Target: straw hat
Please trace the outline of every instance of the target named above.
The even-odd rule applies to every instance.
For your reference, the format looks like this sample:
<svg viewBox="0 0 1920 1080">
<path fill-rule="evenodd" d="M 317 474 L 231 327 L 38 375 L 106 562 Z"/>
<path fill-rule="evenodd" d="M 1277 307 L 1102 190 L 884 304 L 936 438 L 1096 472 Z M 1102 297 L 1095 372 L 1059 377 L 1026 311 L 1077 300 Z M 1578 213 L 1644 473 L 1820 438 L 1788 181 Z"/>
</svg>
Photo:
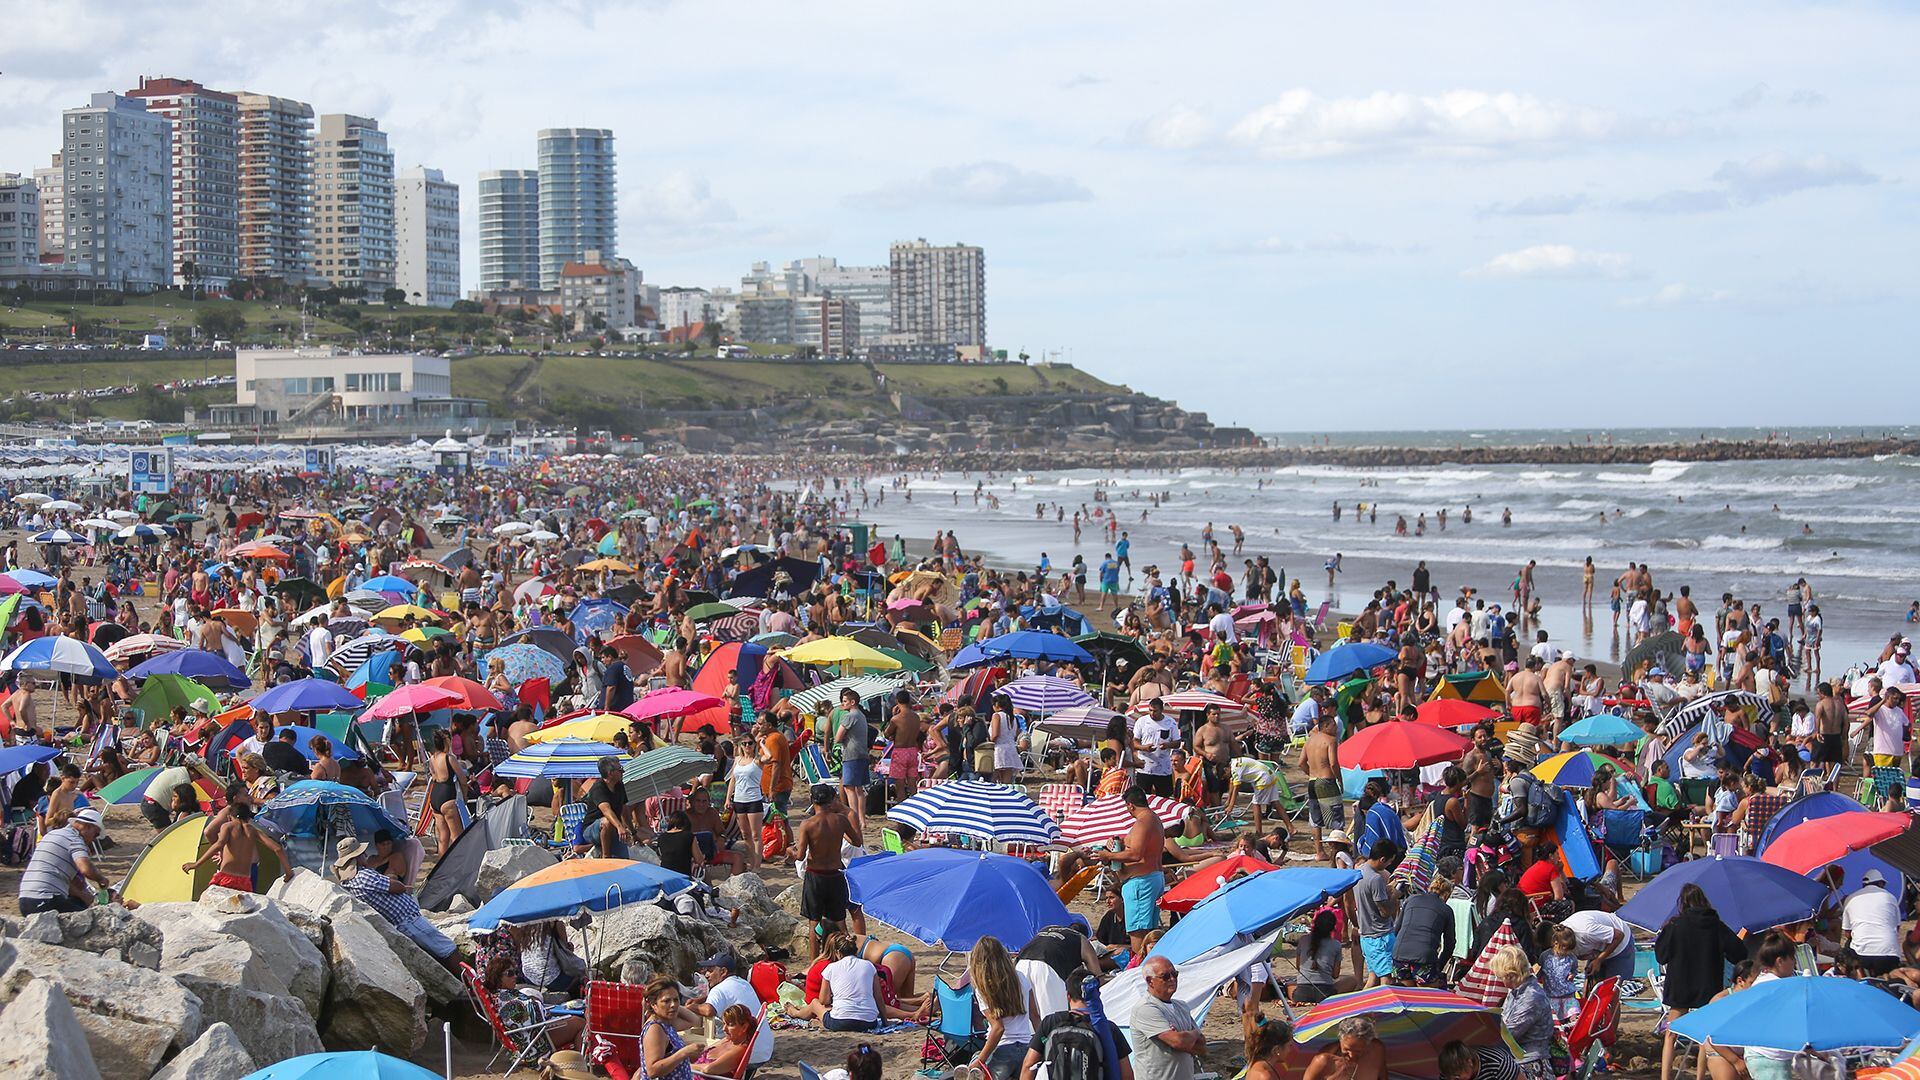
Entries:
<svg viewBox="0 0 1920 1080">
<path fill-rule="evenodd" d="M 1324 839 L 1327 844 L 1345 844 L 1350 846 L 1352 842 L 1350 835 L 1343 829 L 1336 828 L 1326 832 Z"/>
<path fill-rule="evenodd" d="M 584 1055 L 572 1050 L 563 1050 L 554 1052 L 547 1060 L 542 1068 L 541 1076 L 547 1080 L 600 1080 L 601 1075 Z"/>
<path fill-rule="evenodd" d="M 1537 763 L 1539 754 L 1539 736 L 1537 727 L 1530 723 L 1521 723 L 1507 736 L 1504 749 L 1504 756 L 1509 759 L 1519 761 L 1528 766 Z"/>
</svg>

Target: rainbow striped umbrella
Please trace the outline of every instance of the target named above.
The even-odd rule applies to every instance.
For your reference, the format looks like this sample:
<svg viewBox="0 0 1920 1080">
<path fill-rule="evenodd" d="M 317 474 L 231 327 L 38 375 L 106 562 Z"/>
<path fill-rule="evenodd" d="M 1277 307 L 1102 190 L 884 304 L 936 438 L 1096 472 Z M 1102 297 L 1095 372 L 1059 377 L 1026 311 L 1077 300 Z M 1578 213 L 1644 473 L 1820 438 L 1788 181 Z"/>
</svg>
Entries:
<svg viewBox="0 0 1920 1080">
<path fill-rule="evenodd" d="M 1455 1040 L 1478 1046 L 1499 1045 L 1505 1040 L 1500 1013 L 1452 992 L 1414 987 L 1387 986 L 1331 997 L 1298 1018 L 1287 1060 L 1303 1070 L 1316 1053 L 1338 1042 L 1340 1022 L 1363 1014 L 1373 1019 L 1386 1052 L 1385 1069 L 1392 1074 L 1439 1077 L 1438 1056 L 1442 1047 Z"/>
<path fill-rule="evenodd" d="M 565 861 L 513 882 L 471 915 L 468 925 L 475 930 L 492 930 L 503 924 L 523 924 L 543 920 L 569 917 L 582 911 L 603 911 L 629 903 L 645 902 L 664 894 L 672 896 L 691 888 L 693 884 L 687 877 L 653 864 L 629 860 L 589 858 Z"/>
<path fill-rule="evenodd" d="M 528 746 L 499 765 L 494 775 L 510 778 L 590 779 L 596 777 L 598 761 L 604 757 L 613 757 L 624 763 L 630 757 L 610 744 L 590 740 L 562 738 Z"/>
<path fill-rule="evenodd" d="M 1591 788 L 1596 770 L 1603 765 L 1612 767 L 1616 777 L 1634 778 L 1637 774 L 1633 766 L 1617 758 L 1590 750 L 1578 750 L 1555 755 L 1539 762 L 1531 771 L 1534 776 L 1563 788 Z"/>
</svg>

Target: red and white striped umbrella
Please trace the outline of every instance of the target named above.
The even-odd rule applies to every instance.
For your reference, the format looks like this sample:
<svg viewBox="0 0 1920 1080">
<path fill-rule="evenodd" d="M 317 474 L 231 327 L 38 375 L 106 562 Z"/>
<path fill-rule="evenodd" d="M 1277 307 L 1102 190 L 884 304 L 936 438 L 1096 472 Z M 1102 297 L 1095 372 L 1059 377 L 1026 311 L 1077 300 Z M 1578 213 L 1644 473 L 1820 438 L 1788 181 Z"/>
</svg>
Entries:
<svg viewBox="0 0 1920 1080">
<path fill-rule="evenodd" d="M 1199 711 L 1211 706 L 1218 706 L 1224 715 L 1243 715 L 1246 710 L 1243 704 L 1225 696 L 1204 690 L 1192 689 L 1165 695 L 1160 699 L 1166 712 L 1171 713 L 1190 710 Z M 1151 702 L 1143 700 L 1131 708 L 1133 715 L 1149 715 Z"/>
<path fill-rule="evenodd" d="M 1133 814 L 1120 795 L 1107 795 L 1087 804 L 1071 814 L 1061 828 L 1063 839 L 1073 846 L 1096 845 L 1126 834 L 1134 824 Z M 1148 796 L 1149 808 L 1166 828 L 1181 829 L 1190 807 L 1173 799 L 1157 796 Z"/>
<path fill-rule="evenodd" d="M 119 667 L 127 667 L 126 662 L 187 648 L 187 643 L 179 639 L 149 633 L 132 635 L 116 642 L 103 651 L 107 659 Z"/>
</svg>

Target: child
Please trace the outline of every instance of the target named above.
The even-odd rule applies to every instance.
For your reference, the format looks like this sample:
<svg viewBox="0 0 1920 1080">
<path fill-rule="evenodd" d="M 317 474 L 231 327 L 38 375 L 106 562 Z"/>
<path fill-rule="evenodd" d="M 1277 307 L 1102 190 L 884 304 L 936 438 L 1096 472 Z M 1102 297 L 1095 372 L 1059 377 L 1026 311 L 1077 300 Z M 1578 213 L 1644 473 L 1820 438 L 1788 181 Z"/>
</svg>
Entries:
<svg viewBox="0 0 1920 1080">
<path fill-rule="evenodd" d="M 1576 955 L 1577 939 L 1573 931 L 1564 925 L 1554 925 L 1550 939 L 1550 950 L 1540 957 L 1541 983 L 1548 997 L 1550 1010 L 1557 1024 L 1571 1024 L 1578 1015 L 1579 1006 L 1575 996 L 1574 977 L 1577 961 Z"/>
</svg>

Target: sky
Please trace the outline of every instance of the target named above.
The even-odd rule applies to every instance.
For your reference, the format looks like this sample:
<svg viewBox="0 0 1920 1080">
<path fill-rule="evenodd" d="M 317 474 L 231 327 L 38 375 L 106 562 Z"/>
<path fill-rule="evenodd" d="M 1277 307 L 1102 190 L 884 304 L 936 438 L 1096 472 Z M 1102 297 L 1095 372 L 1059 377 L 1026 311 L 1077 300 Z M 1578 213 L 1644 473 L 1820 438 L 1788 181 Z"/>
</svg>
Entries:
<svg viewBox="0 0 1920 1080">
<path fill-rule="evenodd" d="M 60 110 L 153 74 L 290 97 L 379 119 L 401 167 L 436 166 L 462 187 L 465 286 L 477 279 L 476 177 L 483 169 L 532 167 L 539 127 L 611 127 L 619 158 L 620 249 L 654 285 L 736 285 L 751 263 L 829 255 L 848 265 L 884 264 L 893 240 L 976 243 L 986 248 L 989 338 L 995 347 L 1053 358 L 1255 430 L 1892 423 L 1913 418 L 1912 392 L 1884 393 L 1890 369 L 1910 388 L 1920 327 L 1920 204 L 1911 181 L 1920 163 L 1920 6 L 1902 3 L 1496 4 L 1060 3 L 622 3 L 615 0 L 312 0 L 144 5 L 77 0 L 8 0 L 0 40 L 0 171 L 31 171 L 57 147 Z"/>
</svg>

